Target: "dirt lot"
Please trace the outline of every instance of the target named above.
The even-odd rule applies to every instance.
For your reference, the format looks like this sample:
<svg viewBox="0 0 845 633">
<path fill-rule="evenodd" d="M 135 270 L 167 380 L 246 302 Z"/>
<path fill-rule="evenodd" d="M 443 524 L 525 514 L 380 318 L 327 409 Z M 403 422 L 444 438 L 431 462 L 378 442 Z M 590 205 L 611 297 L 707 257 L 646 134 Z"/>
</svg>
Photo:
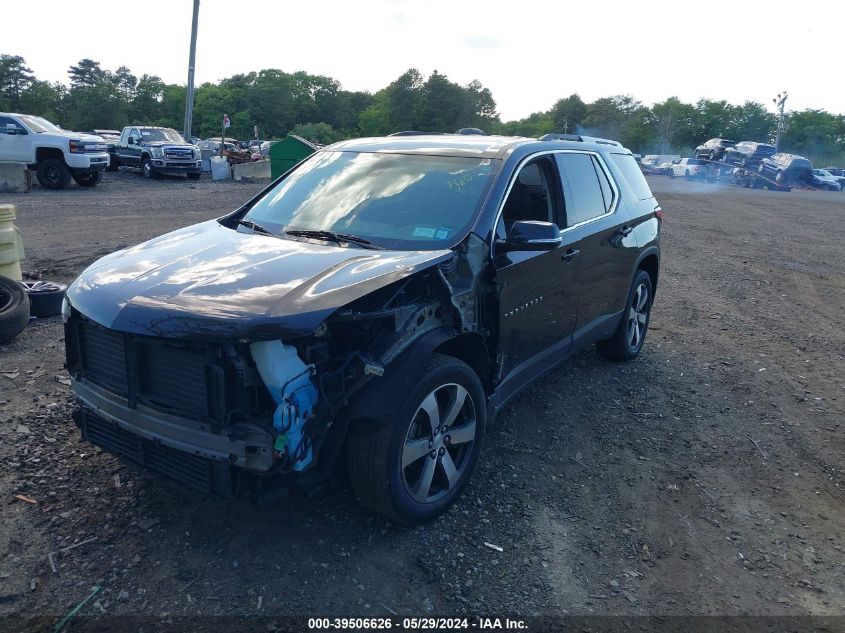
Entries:
<svg viewBox="0 0 845 633">
<path fill-rule="evenodd" d="M 63 335 L 58 318 L 36 322 L 0 351 L 0 607 L 9 629 L 31 616 L 49 615 L 53 624 L 99 584 L 103 589 L 82 609 L 83 616 L 141 614 L 164 618 L 197 614 L 248 616 L 296 614 L 377 615 L 398 614 L 791 614 L 845 615 L 843 456 L 845 452 L 845 257 L 842 246 L 845 194 L 814 192 L 775 193 L 654 178 L 651 183 L 666 213 L 662 276 L 645 351 L 635 363 L 613 365 L 587 350 L 516 398 L 489 432 L 481 465 L 458 507 L 428 527 L 410 530 L 391 525 L 361 510 L 346 488 L 324 490 L 311 499 L 265 507 L 200 499 L 139 473 L 78 439 L 63 368 Z M 67 282 L 101 254 L 233 209 L 262 185 L 168 180 L 148 183 L 131 174 L 108 174 L 97 190 L 36 191 L 6 198 L 16 205 L 28 253 L 24 269 Z M 38 501 L 36 506 L 13 498 L 17 493 Z M 54 573 L 46 554 L 56 552 Z M 60 549 L 96 538 L 64 553 Z"/>
</svg>

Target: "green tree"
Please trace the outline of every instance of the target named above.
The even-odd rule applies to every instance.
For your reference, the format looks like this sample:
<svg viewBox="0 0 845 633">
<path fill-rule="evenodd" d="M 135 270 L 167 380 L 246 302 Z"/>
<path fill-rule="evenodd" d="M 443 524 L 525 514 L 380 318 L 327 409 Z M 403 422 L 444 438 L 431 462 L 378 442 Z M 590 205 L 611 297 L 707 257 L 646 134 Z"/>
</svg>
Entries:
<svg viewBox="0 0 845 633">
<path fill-rule="evenodd" d="M 444 75 L 435 70 L 423 84 L 416 101 L 411 127 L 421 131 L 438 132 L 452 132 L 459 128 L 468 117 L 470 108 L 467 95 L 461 86 L 452 82 Z"/>
<path fill-rule="evenodd" d="M 113 81 L 121 93 L 124 99 L 127 103 L 133 101 L 138 80 L 136 76 L 132 74 L 129 68 L 125 66 L 121 66 L 112 75 Z"/>
<path fill-rule="evenodd" d="M 2 54 L 0 58 L 0 110 L 19 110 L 21 96 L 31 85 L 34 80 L 33 72 L 25 64 L 25 59 L 21 56 Z"/>
<path fill-rule="evenodd" d="M 165 84 L 158 76 L 143 74 L 137 83 L 129 114 L 129 119 L 126 123 L 149 123 L 155 120 L 160 116 L 161 104 L 164 94 Z"/>
<path fill-rule="evenodd" d="M 554 126 L 554 130 L 559 133 L 573 133 L 584 120 L 587 114 L 587 106 L 577 93 L 573 93 L 568 97 L 558 100 L 551 108 L 550 115 Z"/>
<path fill-rule="evenodd" d="M 106 72 L 101 68 L 100 63 L 90 59 L 86 58 L 79 61 L 76 66 L 70 66 L 68 73 L 70 77 L 72 88 L 85 87 L 92 87 L 104 80 L 108 78 Z"/>
<path fill-rule="evenodd" d="M 67 109 L 64 118 L 65 125 L 70 129 L 84 131 L 99 128 L 115 128 L 120 129 L 126 122 L 128 114 L 128 108 L 116 86 L 111 82 L 104 80 L 90 86 L 82 85 L 72 88 L 66 97 Z"/>
<path fill-rule="evenodd" d="M 340 140 L 344 137 L 330 125 L 324 122 L 312 123 L 297 124 L 290 132 L 290 133 L 301 137 L 313 143 L 325 145 L 333 143 Z"/>
<path fill-rule="evenodd" d="M 68 91 L 63 84 L 57 82 L 52 84 L 46 81 L 34 80 L 22 93 L 20 99 L 20 111 L 41 116 L 52 121 L 62 121 L 63 101 Z"/>
<path fill-rule="evenodd" d="M 792 152 L 824 161 L 842 158 L 845 153 L 845 126 L 842 115 L 833 115 L 823 110 L 813 109 L 808 109 L 803 111 L 790 113 L 787 128 L 782 138 L 780 150 Z"/>
</svg>

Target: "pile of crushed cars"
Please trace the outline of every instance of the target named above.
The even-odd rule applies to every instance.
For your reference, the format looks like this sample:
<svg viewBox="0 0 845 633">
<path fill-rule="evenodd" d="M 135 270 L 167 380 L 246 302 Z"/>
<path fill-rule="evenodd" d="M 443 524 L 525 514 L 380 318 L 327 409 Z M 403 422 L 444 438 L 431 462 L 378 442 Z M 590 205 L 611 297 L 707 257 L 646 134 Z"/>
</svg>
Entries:
<svg viewBox="0 0 845 633">
<path fill-rule="evenodd" d="M 695 148 L 694 157 L 682 158 L 678 155 L 645 155 L 640 162 L 641 170 L 647 174 L 676 176 L 713 182 L 729 181 L 737 185 L 752 188 L 788 191 L 795 187 L 836 191 L 845 191 L 845 170 L 836 167 L 814 168 L 810 160 L 800 155 L 778 152 L 773 144 L 746 140 L 739 142 L 722 138 L 712 138 Z"/>
<path fill-rule="evenodd" d="M 707 161 L 709 167 L 704 173 L 704 179 L 718 179 L 729 178 L 734 184 L 754 188 L 764 188 L 787 191 L 795 187 L 836 191 L 842 191 L 845 178 L 834 175 L 826 170 L 814 168 L 810 160 L 800 155 L 776 151 L 775 145 L 749 140 L 738 142 L 722 138 L 712 138 L 697 147 L 694 154 L 697 159 Z"/>
</svg>

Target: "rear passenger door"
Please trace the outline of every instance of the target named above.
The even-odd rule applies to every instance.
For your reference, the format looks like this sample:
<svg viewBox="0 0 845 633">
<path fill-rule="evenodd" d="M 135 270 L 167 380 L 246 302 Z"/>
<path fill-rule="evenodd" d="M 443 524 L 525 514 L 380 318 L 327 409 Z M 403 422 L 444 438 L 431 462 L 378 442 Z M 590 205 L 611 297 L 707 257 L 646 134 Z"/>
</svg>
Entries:
<svg viewBox="0 0 845 633">
<path fill-rule="evenodd" d="M 633 233 L 633 225 L 608 168 L 598 153 L 571 151 L 556 154 L 565 204 L 565 225 L 562 232 L 566 242 L 579 244 L 578 311 L 576 327 L 573 337 L 573 347 L 580 347 L 611 335 L 618 324 L 618 318 L 624 308 L 632 272 L 637 260 L 638 250 Z"/>
</svg>

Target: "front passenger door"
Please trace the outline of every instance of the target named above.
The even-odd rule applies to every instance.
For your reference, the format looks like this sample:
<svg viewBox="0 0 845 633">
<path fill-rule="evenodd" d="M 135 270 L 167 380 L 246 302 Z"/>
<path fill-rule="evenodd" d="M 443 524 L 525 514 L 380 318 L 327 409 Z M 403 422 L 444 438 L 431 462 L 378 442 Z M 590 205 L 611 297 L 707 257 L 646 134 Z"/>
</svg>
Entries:
<svg viewBox="0 0 845 633">
<path fill-rule="evenodd" d="M 28 131 L 17 121 L 10 117 L 0 116 L 0 153 L 3 161 L 24 162 L 30 163 L 33 160 L 31 143 Z M 14 132 L 9 126 L 14 126 Z"/>
<path fill-rule="evenodd" d="M 127 133 L 127 137 L 125 145 L 122 140 L 120 149 L 121 153 L 121 162 L 126 165 L 139 168 L 141 163 L 140 158 L 141 153 L 140 148 L 141 135 L 137 128 L 130 128 Z"/>
</svg>

